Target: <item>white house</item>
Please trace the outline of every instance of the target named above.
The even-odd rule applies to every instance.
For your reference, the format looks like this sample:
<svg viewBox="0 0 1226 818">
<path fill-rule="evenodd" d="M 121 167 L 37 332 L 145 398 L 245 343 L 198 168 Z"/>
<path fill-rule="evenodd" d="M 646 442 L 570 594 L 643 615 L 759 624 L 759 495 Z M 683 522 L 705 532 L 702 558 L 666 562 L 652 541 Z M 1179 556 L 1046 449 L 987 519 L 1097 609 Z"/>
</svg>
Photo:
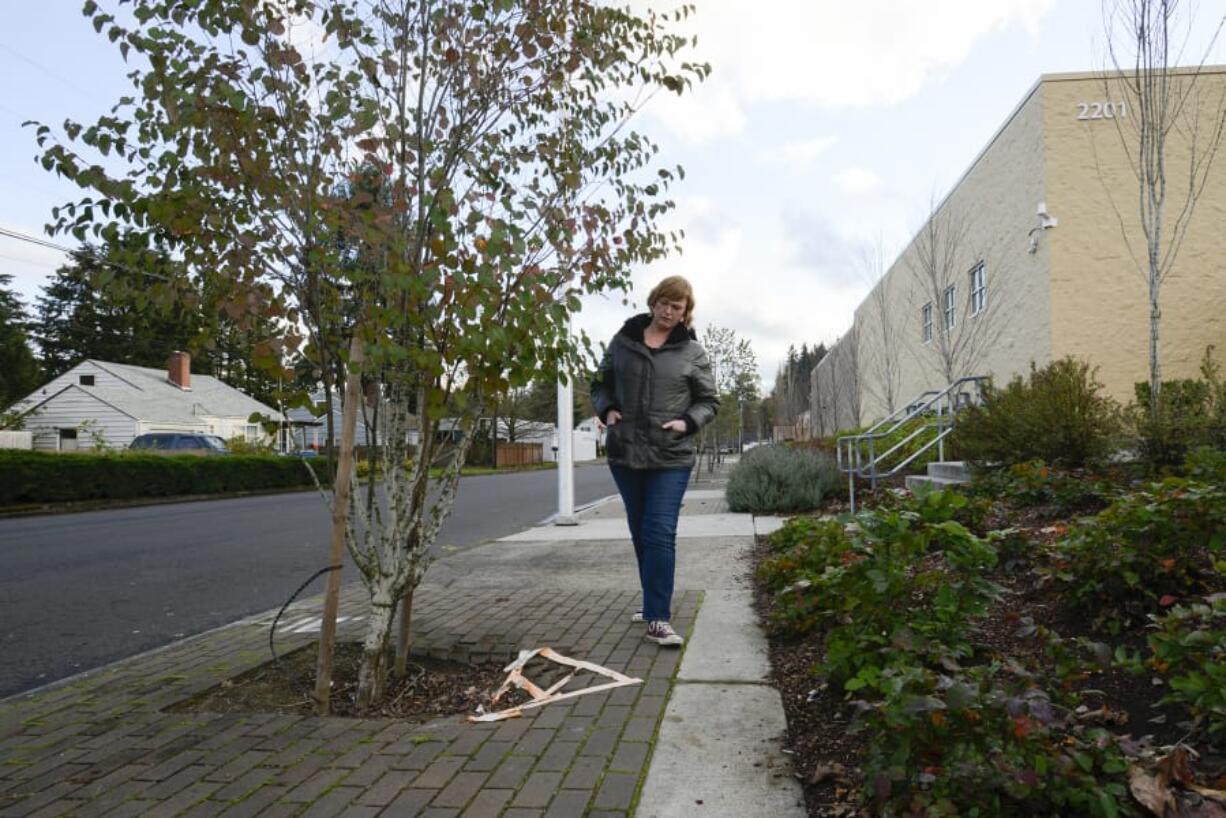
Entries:
<svg viewBox="0 0 1226 818">
<path fill-rule="evenodd" d="M 25 428 L 32 433 L 35 450 L 54 451 L 85 450 L 100 447 L 123 449 L 138 435 L 153 432 L 195 432 L 216 435 L 227 440 L 237 436 L 253 442 L 272 442 L 260 424 L 249 421 L 257 413 L 273 420 L 285 420 L 278 411 L 211 376 L 190 374 L 190 355 L 181 351 L 171 355 L 165 370 L 92 360 L 83 361 L 12 407 L 23 416 Z"/>
</svg>

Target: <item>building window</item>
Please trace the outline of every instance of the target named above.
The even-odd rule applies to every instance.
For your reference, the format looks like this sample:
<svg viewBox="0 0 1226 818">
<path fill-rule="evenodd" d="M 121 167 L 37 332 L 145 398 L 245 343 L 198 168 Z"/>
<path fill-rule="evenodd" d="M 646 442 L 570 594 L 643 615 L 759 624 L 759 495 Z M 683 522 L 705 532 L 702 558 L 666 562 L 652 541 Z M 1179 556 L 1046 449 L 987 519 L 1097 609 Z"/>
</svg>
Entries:
<svg viewBox="0 0 1226 818">
<path fill-rule="evenodd" d="M 956 318 L 955 285 L 950 285 L 944 292 L 944 326 L 946 330 L 951 330 L 955 327 Z"/>
<path fill-rule="evenodd" d="M 91 374 L 89 375 L 79 375 L 79 385 L 86 386 L 95 386 L 95 376 Z"/>
<path fill-rule="evenodd" d="M 933 305 L 930 301 L 922 307 L 922 339 L 925 344 L 932 340 L 933 332 Z"/>
<path fill-rule="evenodd" d="M 976 315 L 983 311 L 986 306 L 986 283 L 984 262 L 981 261 L 970 270 L 970 309 L 972 315 Z"/>
<path fill-rule="evenodd" d="M 248 424 L 245 428 L 245 439 L 250 442 L 255 442 L 259 440 L 259 426 L 254 424 Z"/>
</svg>

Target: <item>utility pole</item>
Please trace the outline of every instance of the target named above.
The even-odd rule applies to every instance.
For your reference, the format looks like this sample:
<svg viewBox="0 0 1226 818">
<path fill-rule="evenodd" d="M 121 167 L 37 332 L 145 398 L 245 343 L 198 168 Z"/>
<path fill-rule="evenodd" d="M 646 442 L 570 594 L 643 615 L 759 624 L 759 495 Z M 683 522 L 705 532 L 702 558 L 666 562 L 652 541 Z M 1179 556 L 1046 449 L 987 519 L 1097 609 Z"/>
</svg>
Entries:
<svg viewBox="0 0 1226 818">
<path fill-rule="evenodd" d="M 558 381 L 557 396 L 557 433 L 558 511 L 554 524 L 571 526 L 579 524 L 574 515 L 573 439 L 573 383 L 564 373 L 560 373 Z"/>
<path fill-rule="evenodd" d="M 580 525 L 575 518 L 575 385 L 569 374 L 558 369 L 558 517 L 553 519 L 554 525 Z M 570 336 L 570 321 L 566 321 L 566 335 Z"/>
<path fill-rule="evenodd" d="M 737 450 L 738 454 L 743 453 L 743 397 L 738 393 L 738 446 Z"/>
</svg>

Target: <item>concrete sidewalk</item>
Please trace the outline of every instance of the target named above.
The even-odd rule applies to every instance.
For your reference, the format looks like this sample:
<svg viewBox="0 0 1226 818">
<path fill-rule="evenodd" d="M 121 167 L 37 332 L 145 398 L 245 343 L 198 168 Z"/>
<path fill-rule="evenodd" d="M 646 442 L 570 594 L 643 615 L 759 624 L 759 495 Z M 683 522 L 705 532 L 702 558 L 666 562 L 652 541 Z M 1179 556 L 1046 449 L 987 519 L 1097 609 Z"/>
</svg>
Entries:
<svg viewBox="0 0 1226 818">
<path fill-rule="evenodd" d="M 588 695 L 527 712 L 522 719 L 472 726 L 457 718 L 426 724 L 272 714 L 231 715 L 169 712 L 170 707 L 268 660 L 267 629 L 271 614 L 240 622 L 50 687 L 0 702 L 0 816 L 501 816 L 505 818 L 732 816 L 804 816 L 803 795 L 780 748 L 785 724 L 779 694 L 767 685 L 766 647 L 752 613 L 745 555 L 754 540 L 753 518 L 728 513 L 722 499 L 722 474 L 693 480 L 679 529 L 674 625 L 689 637 L 683 652 L 643 641 L 643 625 L 628 621 L 639 602 L 636 572 L 620 503 L 614 500 L 582 512 L 578 527 L 542 527 L 449 555 L 435 564 L 415 596 L 414 649 L 427 654 L 468 661 L 509 661 L 519 650 L 544 646 L 644 679 L 643 684 Z M 297 603 L 278 629 L 278 651 L 286 653 L 315 639 L 319 600 Z M 343 596 L 341 638 L 357 639 L 365 606 L 362 588 L 351 588 Z"/>
</svg>

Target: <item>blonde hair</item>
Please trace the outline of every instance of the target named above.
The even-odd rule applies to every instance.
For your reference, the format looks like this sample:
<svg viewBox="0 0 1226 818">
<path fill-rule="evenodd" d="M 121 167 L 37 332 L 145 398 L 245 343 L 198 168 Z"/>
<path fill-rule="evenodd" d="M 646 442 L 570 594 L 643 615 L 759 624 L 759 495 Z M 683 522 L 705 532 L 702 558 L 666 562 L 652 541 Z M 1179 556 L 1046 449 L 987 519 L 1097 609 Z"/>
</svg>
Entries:
<svg viewBox="0 0 1226 818">
<path fill-rule="evenodd" d="M 685 277 L 678 275 L 674 275 L 665 278 L 656 285 L 648 295 L 647 302 L 649 308 L 653 308 L 658 301 L 662 299 L 673 301 L 685 301 L 686 307 L 681 322 L 687 327 L 691 325 L 695 303 L 692 286 Z"/>
</svg>

